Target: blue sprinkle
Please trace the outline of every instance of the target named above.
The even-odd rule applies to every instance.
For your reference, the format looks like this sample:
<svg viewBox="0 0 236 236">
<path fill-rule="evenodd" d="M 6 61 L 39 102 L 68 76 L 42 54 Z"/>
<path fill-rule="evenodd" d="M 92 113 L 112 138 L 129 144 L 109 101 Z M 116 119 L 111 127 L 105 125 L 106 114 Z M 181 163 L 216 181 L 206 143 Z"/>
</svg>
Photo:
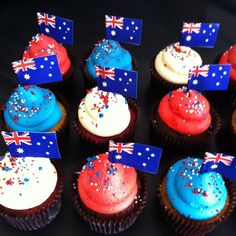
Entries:
<svg viewBox="0 0 236 236">
<path fill-rule="evenodd" d="M 108 175 L 109 173 L 111 175 L 116 173 L 116 169 L 112 169 L 108 171 Z"/>
<path fill-rule="evenodd" d="M 109 184 L 109 180 L 107 179 L 106 179 L 104 184 L 107 186 Z"/>
<path fill-rule="evenodd" d="M 100 113 L 99 116 L 99 118 L 102 118 L 104 116 L 103 113 Z"/>
<path fill-rule="evenodd" d="M 39 167 L 38 169 L 40 172 L 43 168 L 44 167 Z"/>
<path fill-rule="evenodd" d="M 106 105 L 105 108 L 108 109 L 109 107 L 109 105 Z"/>
<path fill-rule="evenodd" d="M 28 178 L 24 178 L 24 182 L 28 182 L 30 180 Z"/>
<path fill-rule="evenodd" d="M 101 173 L 99 172 L 98 171 L 95 175 L 95 176 L 100 177 L 101 177 Z"/>
<path fill-rule="evenodd" d="M 4 171 L 8 172 L 8 171 L 12 170 L 8 167 L 4 167 L 3 170 Z"/>
<path fill-rule="evenodd" d="M 92 181 L 92 176 L 89 176 L 89 180 L 91 184 Z"/>
</svg>

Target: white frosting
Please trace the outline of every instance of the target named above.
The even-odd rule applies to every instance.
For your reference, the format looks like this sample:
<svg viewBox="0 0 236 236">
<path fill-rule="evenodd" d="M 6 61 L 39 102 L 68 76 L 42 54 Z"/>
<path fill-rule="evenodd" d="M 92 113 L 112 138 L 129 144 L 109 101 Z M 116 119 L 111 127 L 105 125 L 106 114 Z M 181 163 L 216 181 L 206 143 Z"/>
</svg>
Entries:
<svg viewBox="0 0 236 236">
<path fill-rule="evenodd" d="M 128 126 L 130 121 L 130 113 L 127 101 L 122 95 L 116 94 L 99 90 L 97 86 L 89 91 L 85 97 L 81 102 L 79 106 L 78 113 L 79 120 L 82 126 L 91 133 L 95 135 L 103 137 L 107 137 L 119 134 L 123 132 Z"/>
<path fill-rule="evenodd" d="M 54 166 L 49 159 L 45 158 L 11 158 L 10 153 L 6 153 L 4 157 L 0 162 L 0 204 L 8 208 L 16 210 L 26 210 L 37 206 L 41 204 L 47 200 L 51 194 L 55 189 L 57 182 L 57 172 Z"/>
<path fill-rule="evenodd" d="M 183 46 L 179 46 L 179 43 L 175 43 L 168 46 L 166 48 L 159 52 L 160 53 L 156 56 L 155 63 L 155 68 L 162 78 L 170 82 L 177 84 L 187 84 L 188 80 L 188 74 L 190 69 L 194 66 L 201 66 L 202 64 L 202 60 L 199 54 L 195 51 L 189 47 Z"/>
</svg>

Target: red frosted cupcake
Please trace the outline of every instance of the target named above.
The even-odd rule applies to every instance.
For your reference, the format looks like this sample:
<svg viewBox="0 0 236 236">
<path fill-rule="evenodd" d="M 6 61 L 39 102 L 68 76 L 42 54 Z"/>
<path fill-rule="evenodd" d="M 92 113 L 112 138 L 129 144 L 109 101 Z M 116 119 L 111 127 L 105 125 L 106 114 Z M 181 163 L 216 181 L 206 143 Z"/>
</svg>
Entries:
<svg viewBox="0 0 236 236">
<path fill-rule="evenodd" d="M 187 88 L 184 87 L 177 90 L 175 90 L 169 93 L 162 98 L 161 101 L 157 102 L 153 105 L 152 112 L 152 124 L 155 133 L 160 140 L 162 140 L 164 145 L 170 145 L 181 149 L 198 147 L 209 142 L 220 129 L 220 118 L 218 114 L 212 107 L 207 100 L 203 95 L 196 91 L 192 90 L 187 91 Z"/>
<path fill-rule="evenodd" d="M 232 102 L 235 99 L 236 95 L 235 96 L 236 90 L 236 44 L 232 46 L 231 46 L 229 50 L 225 51 L 221 56 L 219 60 L 219 64 L 231 64 L 230 76 L 229 85 L 229 90 L 231 97 L 230 97 Z"/>
<path fill-rule="evenodd" d="M 124 231 L 132 225 L 145 206 L 147 195 L 147 188 L 145 180 L 142 174 L 136 172 L 135 168 L 128 167 L 121 164 L 113 164 L 108 159 L 108 154 L 99 154 L 99 155 L 91 157 L 87 159 L 87 164 L 82 167 L 80 167 L 73 177 L 73 183 L 74 205 L 79 214 L 90 226 L 91 230 L 106 234 L 113 234 Z"/>
<path fill-rule="evenodd" d="M 47 56 L 56 54 L 58 59 L 58 62 L 61 73 L 63 77 L 63 82 L 65 82 L 73 76 L 74 66 L 74 59 L 71 52 L 61 45 L 55 40 L 54 39 L 43 34 L 37 34 L 36 36 L 32 37 L 32 39 L 23 54 L 23 59 L 27 59 L 29 58 Z"/>
</svg>

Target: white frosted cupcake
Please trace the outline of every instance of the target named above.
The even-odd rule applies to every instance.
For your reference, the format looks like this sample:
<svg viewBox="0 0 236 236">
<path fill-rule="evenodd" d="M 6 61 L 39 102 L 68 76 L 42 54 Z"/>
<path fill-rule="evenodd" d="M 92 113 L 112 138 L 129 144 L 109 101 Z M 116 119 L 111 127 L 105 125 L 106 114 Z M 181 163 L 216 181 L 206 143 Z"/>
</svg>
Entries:
<svg viewBox="0 0 236 236">
<path fill-rule="evenodd" d="M 23 230 L 35 230 L 45 226 L 53 220 L 59 212 L 61 204 L 61 197 L 63 186 L 63 177 L 60 169 L 56 166 L 47 158 L 32 158 L 28 157 L 24 158 L 14 158 L 7 152 L 4 157 L 1 158 L 0 163 L 0 207 L 3 218 L 14 227 Z"/>
<path fill-rule="evenodd" d="M 193 66 L 202 66 L 202 60 L 199 54 L 195 51 L 189 47 L 184 46 L 180 46 L 178 42 L 169 45 L 158 53 L 153 59 L 151 63 L 151 68 L 150 66 L 152 81 L 152 85 L 155 85 L 155 90 L 158 86 L 159 89 L 165 89 L 165 92 L 167 92 L 180 87 L 187 84 L 189 71 Z"/>
<path fill-rule="evenodd" d="M 78 109 L 76 111 L 74 124 L 76 129 L 83 139 L 93 144 L 103 145 L 107 145 L 110 139 L 124 141 L 132 138 L 135 126 L 138 116 L 138 109 L 136 104 L 132 101 L 127 99 L 121 95 L 110 92 L 106 92 L 98 89 L 98 87 L 95 87 L 90 90 L 88 90 L 86 95 L 79 105 Z"/>
</svg>

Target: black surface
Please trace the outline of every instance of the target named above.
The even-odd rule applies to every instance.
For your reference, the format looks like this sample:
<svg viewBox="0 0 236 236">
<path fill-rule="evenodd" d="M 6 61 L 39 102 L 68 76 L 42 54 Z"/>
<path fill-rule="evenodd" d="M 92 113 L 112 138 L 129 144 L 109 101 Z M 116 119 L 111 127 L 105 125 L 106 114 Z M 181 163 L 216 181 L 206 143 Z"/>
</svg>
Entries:
<svg viewBox="0 0 236 236">
<path fill-rule="evenodd" d="M 0 84 L 0 104 L 4 104 L 17 84 L 16 78 L 11 68 L 11 62 L 20 59 L 24 48 L 33 34 L 37 33 L 36 11 L 43 11 L 63 17 L 75 20 L 75 42 L 74 49 L 79 60 L 83 53 L 104 34 L 104 14 L 111 14 L 144 19 L 142 46 L 122 45 L 131 51 L 138 61 L 139 67 L 139 100 L 142 110 L 142 117 L 137 129 L 135 142 L 150 144 L 149 127 L 150 129 L 149 112 L 153 99 L 150 95 L 150 80 L 149 65 L 153 56 L 168 44 L 179 40 L 182 21 L 217 22 L 221 23 L 218 40 L 215 49 L 196 49 L 202 56 L 204 63 L 211 63 L 223 51 L 236 41 L 236 32 L 235 28 L 236 16 L 236 4 L 234 0 L 214 1 L 149 1 L 140 0 L 134 1 L 47 1 L 25 1 L 25 3 L 8 1 L 0 4 Z M 30 233 L 17 231 L 0 219 L 0 235 L 98 235 L 91 232 L 76 214 L 73 208 L 69 188 L 69 180 L 71 172 L 76 163 L 84 157 L 90 150 L 80 144 L 79 138 L 74 131 L 70 121 L 70 135 L 62 150 L 63 162 L 65 174 L 65 189 L 62 209 L 55 221 L 43 229 Z M 148 203 L 143 213 L 132 227 L 120 235 L 174 235 L 162 219 L 159 213 L 155 193 L 156 176 L 148 175 L 150 194 Z M 230 144 L 230 139 L 224 131 L 230 106 L 216 97 L 215 102 L 220 109 L 221 114 L 224 119 L 222 135 L 210 145 L 208 150 L 222 151 L 234 154 Z M 77 63 L 76 71 L 73 84 L 68 90 L 66 95 L 73 111 L 85 93 L 83 80 Z M 236 210 L 227 221 L 220 225 L 209 235 L 236 235 L 235 227 L 236 215 Z M 161 161 L 162 166 L 167 161 L 168 157 L 164 155 Z M 1 141 L 1 151 L 5 149 Z M 201 150 L 203 154 L 205 150 Z"/>
</svg>

